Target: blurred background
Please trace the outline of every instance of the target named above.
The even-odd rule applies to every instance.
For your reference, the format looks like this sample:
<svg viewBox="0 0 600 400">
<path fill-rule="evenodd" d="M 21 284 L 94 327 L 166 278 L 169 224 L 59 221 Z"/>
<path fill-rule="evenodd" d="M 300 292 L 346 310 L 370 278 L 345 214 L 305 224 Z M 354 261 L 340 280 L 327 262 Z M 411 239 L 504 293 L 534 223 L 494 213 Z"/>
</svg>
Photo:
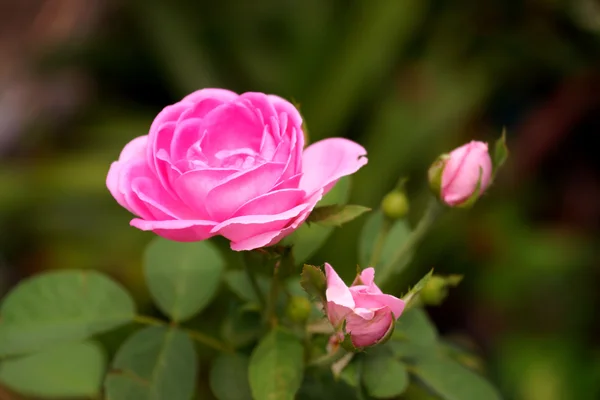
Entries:
<svg viewBox="0 0 600 400">
<path fill-rule="evenodd" d="M 299 104 L 313 142 L 329 136 L 345 136 L 362 143 L 369 151 L 369 164 L 354 177 L 351 203 L 375 207 L 401 176 L 407 176 L 413 223 L 421 215 L 427 195 L 425 170 L 437 155 L 472 139 L 493 142 L 506 126 L 511 155 L 497 182 L 470 212 L 454 210 L 444 215 L 407 271 L 395 283 L 398 294 L 433 266 L 437 272 L 466 274 L 464 280 L 441 306 L 428 309 L 442 333 L 467 341 L 484 356 L 486 370 L 508 400 L 589 400 L 600 399 L 600 251 L 600 157 L 600 3 L 596 0 L 361 0 L 255 0 L 251 1 L 135 0 L 0 0 L 0 296 L 26 275 L 59 268 L 95 268 L 107 272 L 133 290 L 142 306 L 147 300 L 140 269 L 143 247 L 153 236 L 128 226 L 131 216 L 112 199 L 105 186 L 106 172 L 126 141 L 146 133 L 156 113 L 198 87 L 224 87 L 232 90 L 276 93 Z M 356 243 L 364 217 L 336 231 L 323 249 L 311 258 L 316 265 L 328 260 L 349 280 L 357 264 Z"/>
</svg>

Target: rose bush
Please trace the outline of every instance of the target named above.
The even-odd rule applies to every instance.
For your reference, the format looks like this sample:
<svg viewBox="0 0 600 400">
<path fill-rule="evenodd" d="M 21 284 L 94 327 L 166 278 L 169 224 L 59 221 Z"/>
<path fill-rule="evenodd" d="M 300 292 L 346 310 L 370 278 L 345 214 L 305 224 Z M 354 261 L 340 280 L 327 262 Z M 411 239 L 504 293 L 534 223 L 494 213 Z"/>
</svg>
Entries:
<svg viewBox="0 0 600 400">
<path fill-rule="evenodd" d="M 293 105 L 278 96 L 255 93 L 238 94 L 223 89 L 202 89 L 163 109 L 154 120 L 147 135 L 135 138 L 124 147 L 118 160 L 111 165 L 105 184 L 118 203 L 138 217 L 131 221 L 131 225 L 175 241 L 200 241 L 219 234 L 229 239 L 233 250 L 249 250 L 274 244 L 293 231 L 304 221 L 320 199 L 342 177 L 353 173 L 367 163 L 365 148 L 344 138 L 324 139 L 305 148 L 301 116 Z"/>
<path fill-rule="evenodd" d="M 395 321 L 403 312 L 405 305 L 404 301 L 391 295 L 384 294 L 374 282 L 375 268 L 368 268 L 364 269 L 349 288 L 335 271 L 330 264 L 325 263 L 326 283 L 327 317 L 336 330 L 341 330 L 344 321 L 346 322 L 345 329 L 355 347 L 365 347 L 374 345 L 380 342 L 392 328 Z"/>
</svg>

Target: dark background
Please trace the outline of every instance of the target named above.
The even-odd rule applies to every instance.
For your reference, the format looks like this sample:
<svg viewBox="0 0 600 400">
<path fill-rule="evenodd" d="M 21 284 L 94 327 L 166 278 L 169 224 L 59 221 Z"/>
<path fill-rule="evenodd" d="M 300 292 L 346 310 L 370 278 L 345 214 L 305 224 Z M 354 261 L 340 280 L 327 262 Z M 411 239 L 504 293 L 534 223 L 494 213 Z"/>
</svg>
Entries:
<svg viewBox="0 0 600 400">
<path fill-rule="evenodd" d="M 439 154 L 472 139 L 493 142 L 506 126 L 511 157 L 494 185 L 471 212 L 453 210 L 445 215 L 420 249 L 419 256 L 395 284 L 399 293 L 433 266 L 438 272 L 466 274 L 463 283 L 451 292 L 446 304 L 429 310 L 443 333 L 470 339 L 486 360 L 486 370 L 508 399 L 541 400 L 600 399 L 599 251 L 600 193 L 599 157 L 600 134 L 600 2 L 593 0 L 362 0 L 145 1 L 105 0 L 0 0 L 0 295 L 28 274 L 59 268 L 95 268 L 108 272 L 136 293 L 139 305 L 149 301 L 141 277 L 141 251 L 152 235 L 127 226 L 131 216 L 112 199 L 104 185 L 108 168 L 127 141 L 146 132 L 159 109 L 202 87 L 224 87 L 238 92 L 257 91 L 279 94 L 300 104 L 312 142 L 330 136 L 345 136 L 362 143 L 369 151 L 369 164 L 354 177 L 351 202 L 375 207 L 400 176 L 409 176 L 408 191 L 412 201 L 411 222 L 417 220 L 426 201 L 426 167 Z M 356 264 L 356 242 L 364 217 L 338 230 L 312 260 L 316 265 L 328 261 L 350 280 Z"/>
</svg>

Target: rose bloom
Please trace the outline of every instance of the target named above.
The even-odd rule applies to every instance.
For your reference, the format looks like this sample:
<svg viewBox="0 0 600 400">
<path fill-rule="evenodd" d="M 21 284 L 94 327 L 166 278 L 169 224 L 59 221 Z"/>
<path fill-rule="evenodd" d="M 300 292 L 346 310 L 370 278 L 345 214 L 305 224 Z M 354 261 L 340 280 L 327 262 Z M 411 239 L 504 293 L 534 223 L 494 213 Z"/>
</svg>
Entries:
<svg viewBox="0 0 600 400">
<path fill-rule="evenodd" d="M 280 97 L 258 93 L 237 94 L 224 89 L 202 89 L 163 109 L 154 120 L 147 135 L 135 138 L 124 147 L 118 160 L 111 165 L 106 182 L 108 189 L 119 204 L 138 217 L 131 221 L 131 225 L 142 230 L 151 231 L 167 239 L 185 242 L 203 240 L 219 234 L 229 239 L 233 250 L 249 250 L 274 244 L 293 231 L 305 220 L 315 205 L 342 177 L 353 173 L 367 163 L 365 148 L 344 138 L 324 139 L 305 148 L 301 116 L 294 106 Z"/>
<path fill-rule="evenodd" d="M 479 179 L 480 167 L 482 171 L 479 196 L 485 191 L 491 182 L 492 166 L 492 162 L 488 150 L 488 144 L 481 142 L 473 141 L 452 151 L 449 155 L 445 163 L 442 175 L 440 196 L 445 203 L 451 206 L 459 205 L 469 199 L 475 191 Z"/>
<path fill-rule="evenodd" d="M 403 312 L 405 305 L 404 301 L 391 295 L 384 294 L 374 282 L 374 268 L 364 269 L 349 288 L 329 264 L 325 262 L 325 268 L 327 284 L 326 292 L 327 308 L 327 317 L 336 330 L 341 328 L 344 321 L 346 322 L 345 329 L 355 347 L 365 347 L 375 345 L 383 339 Z"/>
</svg>

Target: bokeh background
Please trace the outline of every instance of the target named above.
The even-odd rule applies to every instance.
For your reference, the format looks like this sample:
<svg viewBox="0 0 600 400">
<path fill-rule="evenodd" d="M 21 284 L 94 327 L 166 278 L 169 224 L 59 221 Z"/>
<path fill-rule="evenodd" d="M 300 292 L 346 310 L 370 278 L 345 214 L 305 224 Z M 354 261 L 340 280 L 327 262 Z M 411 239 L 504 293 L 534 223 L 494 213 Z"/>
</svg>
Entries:
<svg viewBox="0 0 600 400">
<path fill-rule="evenodd" d="M 153 236 L 128 227 L 130 215 L 116 204 L 104 186 L 109 164 L 128 140 L 146 133 L 156 113 L 195 89 L 206 87 L 275 93 L 299 103 L 312 142 L 330 136 L 345 136 L 360 142 L 369 150 L 369 164 L 354 177 L 351 203 L 375 207 L 401 176 L 410 176 L 407 188 L 412 201 L 411 220 L 416 222 L 428 197 L 425 180 L 427 166 L 438 154 L 474 138 L 492 142 L 506 126 L 511 157 L 494 185 L 471 212 L 451 211 L 444 216 L 420 249 L 418 257 L 394 284 L 399 293 L 433 266 L 438 272 L 465 274 L 465 279 L 442 306 L 428 308 L 441 331 L 473 346 L 484 358 L 486 371 L 508 400 L 589 400 L 600 399 L 600 259 L 598 230 L 600 221 L 600 4 L 597 0 L 252 0 L 195 1 L 191 0 L 1 0 L 0 5 L 0 296 L 26 275 L 59 268 L 93 268 L 106 271 L 135 292 L 140 305 L 148 303 L 140 269 L 143 247 Z M 338 230 L 311 260 L 317 265 L 329 260 L 348 280 L 357 266 L 356 239 L 364 221 L 363 217 Z M 220 312 L 217 303 L 202 319 Z"/>
</svg>

